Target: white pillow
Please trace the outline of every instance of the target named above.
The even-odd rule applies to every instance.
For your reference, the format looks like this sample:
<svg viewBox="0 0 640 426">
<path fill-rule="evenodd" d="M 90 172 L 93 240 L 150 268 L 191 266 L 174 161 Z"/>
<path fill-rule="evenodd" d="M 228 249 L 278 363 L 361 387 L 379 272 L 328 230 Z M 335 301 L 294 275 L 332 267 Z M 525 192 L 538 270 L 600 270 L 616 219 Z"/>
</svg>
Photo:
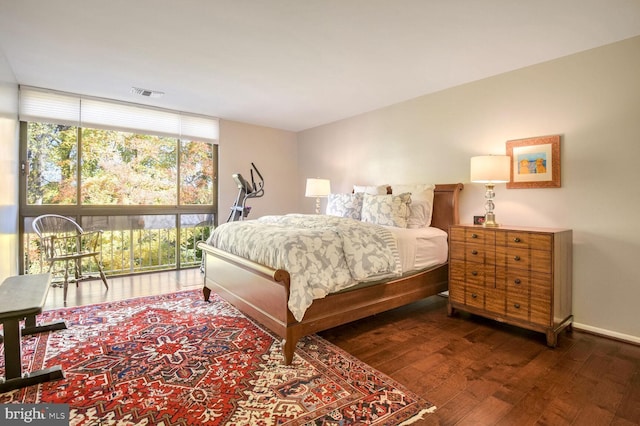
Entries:
<svg viewBox="0 0 640 426">
<path fill-rule="evenodd" d="M 409 215 L 409 206 L 411 202 L 411 197 L 409 193 L 397 195 L 373 195 L 365 193 L 363 201 L 361 220 L 367 222 L 383 225 L 392 226 L 403 228 L 407 228 L 407 219 Z"/>
<path fill-rule="evenodd" d="M 413 196 L 410 206 L 409 218 L 408 216 L 407 220 L 407 228 L 414 229 L 423 228 L 428 226 L 427 223 L 430 223 L 430 217 L 429 213 L 430 209 L 430 205 L 426 201 L 418 200 L 413 201 Z"/>
<path fill-rule="evenodd" d="M 326 213 L 328 215 L 352 218 L 357 220 L 361 220 L 361 213 L 364 193 L 346 193 L 344 194 L 329 194 Z"/>
<path fill-rule="evenodd" d="M 392 192 L 395 193 L 400 194 L 408 192 L 411 193 L 411 198 L 410 213 L 407 226 L 409 228 L 421 228 L 430 226 L 432 217 L 433 202 L 435 185 L 433 184 L 414 184 L 410 185 L 402 184 L 392 185 Z"/>
<path fill-rule="evenodd" d="M 353 190 L 354 193 L 365 193 L 373 195 L 387 195 L 387 187 L 390 185 L 383 185 L 364 186 L 360 185 L 354 185 Z"/>
</svg>

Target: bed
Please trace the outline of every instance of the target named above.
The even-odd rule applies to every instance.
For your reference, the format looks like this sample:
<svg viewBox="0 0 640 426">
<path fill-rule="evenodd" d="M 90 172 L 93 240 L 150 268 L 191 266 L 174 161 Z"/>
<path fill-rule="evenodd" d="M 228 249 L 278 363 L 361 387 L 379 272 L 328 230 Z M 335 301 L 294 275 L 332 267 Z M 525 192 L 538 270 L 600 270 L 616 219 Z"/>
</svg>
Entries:
<svg viewBox="0 0 640 426">
<path fill-rule="evenodd" d="M 446 291 L 448 287 L 448 262 L 420 270 L 408 272 L 396 277 L 364 283 L 330 294 L 322 298 L 314 300 L 298 321 L 289 308 L 291 277 L 287 270 L 271 268 L 212 246 L 201 241 L 198 246 L 204 253 L 204 299 L 208 301 L 212 290 L 247 315 L 269 329 L 282 339 L 282 347 L 285 365 L 293 361 L 296 344 L 301 337 L 395 308 Z M 459 223 L 458 198 L 463 185 L 458 184 L 438 184 L 433 191 L 433 203 L 431 226 L 447 232 L 450 225 Z"/>
</svg>

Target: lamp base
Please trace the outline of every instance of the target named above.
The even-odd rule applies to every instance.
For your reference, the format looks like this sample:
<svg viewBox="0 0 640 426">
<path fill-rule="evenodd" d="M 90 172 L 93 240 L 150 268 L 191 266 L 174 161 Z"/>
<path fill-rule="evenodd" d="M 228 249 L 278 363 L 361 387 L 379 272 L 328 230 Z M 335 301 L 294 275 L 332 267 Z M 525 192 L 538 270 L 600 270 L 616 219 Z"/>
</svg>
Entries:
<svg viewBox="0 0 640 426">
<path fill-rule="evenodd" d="M 487 213 L 485 216 L 485 220 L 482 227 L 493 228 L 501 226 L 495 221 L 495 215 L 492 213 Z"/>
</svg>

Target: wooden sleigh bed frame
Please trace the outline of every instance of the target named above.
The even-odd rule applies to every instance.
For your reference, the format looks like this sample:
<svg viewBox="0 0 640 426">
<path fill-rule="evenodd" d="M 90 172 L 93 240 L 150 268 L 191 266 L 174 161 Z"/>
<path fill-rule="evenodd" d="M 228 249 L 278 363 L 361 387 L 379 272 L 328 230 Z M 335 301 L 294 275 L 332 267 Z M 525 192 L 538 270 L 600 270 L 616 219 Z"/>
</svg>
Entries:
<svg viewBox="0 0 640 426">
<path fill-rule="evenodd" d="M 369 283 L 346 289 L 313 301 L 300 322 L 296 320 L 288 308 L 290 277 L 287 271 L 268 267 L 218 249 L 200 241 L 197 247 L 203 250 L 205 274 L 203 291 L 204 299 L 208 301 L 212 290 L 244 313 L 272 331 L 281 338 L 285 364 L 292 362 L 297 342 L 302 337 L 398 307 L 448 290 L 448 263 L 425 270 L 409 273 L 401 277 L 374 284 Z M 436 184 L 431 225 L 448 232 L 450 225 L 459 224 L 458 198 L 463 184 Z"/>
</svg>

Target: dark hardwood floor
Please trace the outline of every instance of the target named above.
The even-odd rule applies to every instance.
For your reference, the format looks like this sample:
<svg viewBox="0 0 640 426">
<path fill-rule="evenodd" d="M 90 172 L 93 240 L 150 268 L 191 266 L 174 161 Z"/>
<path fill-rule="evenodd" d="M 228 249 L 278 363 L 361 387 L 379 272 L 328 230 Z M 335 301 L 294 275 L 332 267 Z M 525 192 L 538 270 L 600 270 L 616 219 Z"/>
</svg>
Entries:
<svg viewBox="0 0 640 426">
<path fill-rule="evenodd" d="M 576 331 L 561 333 L 556 349 L 547 348 L 544 334 L 524 330 L 463 313 L 448 318 L 446 311 L 446 298 L 436 296 L 414 304 L 326 331 L 320 335 L 373 367 L 385 373 L 436 405 L 438 410 L 417 425 L 640 425 L 640 347 Z"/>
<path fill-rule="evenodd" d="M 324 338 L 401 383 L 437 406 L 437 410 L 415 425 L 640 425 L 640 347 L 577 331 L 561 333 L 556 349 L 547 348 L 543 334 L 531 332 L 463 313 L 449 318 L 446 313 L 446 298 L 436 296 L 411 305 L 319 333 Z M 202 277 L 198 269 L 185 271 L 157 273 L 109 279 L 110 289 L 106 292 L 100 281 L 81 282 L 79 288 L 69 287 L 67 306 L 82 305 L 202 287 Z M 62 307 L 62 289 L 54 288 L 49 293 L 46 309 Z"/>
</svg>

